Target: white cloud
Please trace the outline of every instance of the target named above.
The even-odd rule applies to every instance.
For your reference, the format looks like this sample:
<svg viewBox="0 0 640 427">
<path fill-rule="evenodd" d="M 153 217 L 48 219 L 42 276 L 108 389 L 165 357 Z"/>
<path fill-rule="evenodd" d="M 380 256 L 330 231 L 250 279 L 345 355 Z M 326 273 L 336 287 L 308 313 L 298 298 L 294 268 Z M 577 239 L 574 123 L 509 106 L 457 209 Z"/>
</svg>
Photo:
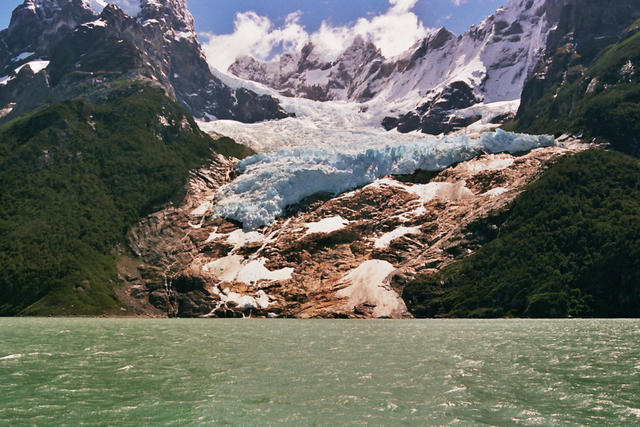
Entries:
<svg viewBox="0 0 640 427">
<path fill-rule="evenodd" d="M 201 35 L 206 41 L 203 46 L 209 62 L 213 67 L 224 71 L 240 56 L 250 55 L 260 59 L 266 59 L 270 57 L 275 48 L 281 47 L 283 51 L 293 51 L 301 49 L 310 37 L 299 23 L 300 12 L 295 12 L 287 16 L 285 24 L 282 28 L 274 28 L 269 18 L 261 16 L 252 11 L 241 13 L 237 13 L 234 22 L 234 32 L 230 34 L 216 35 L 210 33 Z"/>
<path fill-rule="evenodd" d="M 230 34 L 217 35 L 209 33 L 200 35 L 205 42 L 203 47 L 211 65 L 220 70 L 225 70 L 240 56 L 249 55 L 262 60 L 272 58 L 274 53 L 299 51 L 309 40 L 329 59 L 333 59 L 349 46 L 358 35 L 370 40 L 379 48 L 386 57 L 391 57 L 403 52 L 417 41 L 425 37 L 429 31 L 412 11 L 418 0 L 389 0 L 390 7 L 385 13 L 369 18 L 361 18 L 349 25 L 341 26 L 333 26 L 324 21 L 316 32 L 309 34 L 299 22 L 301 11 L 289 14 L 284 25 L 276 28 L 268 18 L 251 11 L 236 14 L 234 25 L 234 32 Z"/>
</svg>

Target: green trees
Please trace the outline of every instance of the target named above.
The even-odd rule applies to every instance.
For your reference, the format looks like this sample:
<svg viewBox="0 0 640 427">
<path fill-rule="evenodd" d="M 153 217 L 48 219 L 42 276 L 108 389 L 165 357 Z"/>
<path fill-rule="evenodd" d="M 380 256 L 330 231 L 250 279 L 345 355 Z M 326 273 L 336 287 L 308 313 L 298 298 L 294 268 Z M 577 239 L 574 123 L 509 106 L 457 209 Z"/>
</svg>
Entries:
<svg viewBox="0 0 640 427">
<path fill-rule="evenodd" d="M 640 155 L 640 59 L 640 31 L 630 31 L 625 39 L 610 46 L 595 59 L 589 66 L 567 72 L 565 78 L 545 93 L 543 97 L 534 104 L 521 110 L 516 123 L 507 127 L 513 130 L 532 133 L 553 133 L 557 135 L 568 132 L 581 133 L 588 137 L 610 142 L 615 149 L 636 156 Z"/>
<path fill-rule="evenodd" d="M 435 275 L 421 278 L 405 288 L 403 296 L 410 310 L 418 317 L 448 316 L 459 317 L 500 317 L 505 316 L 548 317 L 582 316 L 623 317 L 640 315 L 640 162 L 622 154 L 593 150 L 559 160 L 536 182 L 527 187 L 506 212 L 496 213 L 488 221 L 501 224 L 499 236 L 474 254 L 451 265 Z"/>
<path fill-rule="evenodd" d="M 125 244 L 124 237 L 129 227 L 143 216 L 158 208 L 186 184 L 189 171 L 204 165 L 214 149 L 226 155 L 242 156 L 248 154 L 245 148 L 227 139 L 215 141 L 200 131 L 194 121 L 183 109 L 157 89 L 131 84 L 109 93 L 103 102 L 96 104 L 86 99 L 74 99 L 43 108 L 26 116 L 0 126 L 0 315 L 31 314 L 99 314 L 119 311 L 120 306 L 112 290 L 115 282 L 114 247 Z"/>
</svg>

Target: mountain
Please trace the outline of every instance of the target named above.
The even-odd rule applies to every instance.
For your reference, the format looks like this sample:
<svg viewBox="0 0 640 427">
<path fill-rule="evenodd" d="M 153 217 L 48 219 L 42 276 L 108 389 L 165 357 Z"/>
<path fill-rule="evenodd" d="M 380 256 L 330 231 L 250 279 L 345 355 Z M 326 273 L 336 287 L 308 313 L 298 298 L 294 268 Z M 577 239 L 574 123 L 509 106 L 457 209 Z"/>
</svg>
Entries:
<svg viewBox="0 0 640 427">
<path fill-rule="evenodd" d="M 15 10 L 10 27 L 0 33 L 0 271 L 0 315 L 123 314 L 194 317 L 350 317 L 638 316 L 638 159 L 590 144 L 595 140 L 630 154 L 638 154 L 640 28 L 637 1 L 599 2 L 595 0 L 514 0 L 460 37 L 440 28 L 396 58 L 384 58 L 373 44 L 359 37 L 339 56 L 328 59 L 320 47 L 310 44 L 271 63 L 242 57 L 230 69 L 246 80 L 209 70 L 193 30 L 193 20 L 182 0 L 141 0 L 126 12 L 101 0 L 28 0 Z M 533 133 L 527 136 L 493 128 L 506 120 L 504 127 Z M 228 132 L 260 153 L 220 136 Z M 410 131 L 453 134 L 438 138 Z"/>
<path fill-rule="evenodd" d="M 362 68 L 369 69 L 384 60 L 380 51 L 371 42 L 367 42 L 359 35 L 348 48 L 335 61 L 327 61 L 314 45 L 310 42 L 305 45 L 299 53 L 286 53 L 280 56 L 278 60 L 273 62 L 261 62 L 249 56 L 245 56 L 238 59 L 230 66 L 229 71 L 236 76 L 261 83 L 276 89 L 286 96 L 306 98 L 319 101 L 338 100 L 362 100 L 364 95 L 357 92 L 362 83 L 361 79 L 368 74 Z"/>
<path fill-rule="evenodd" d="M 403 54 L 393 58 L 384 58 L 374 45 L 359 38 L 334 61 L 323 61 L 321 53 L 310 43 L 299 53 L 282 55 L 276 62 L 261 62 L 249 57 L 240 58 L 229 68 L 230 72 L 242 78 L 260 82 L 276 89 L 285 95 L 303 97 L 319 100 L 344 100 L 363 103 L 368 108 L 378 110 L 386 128 L 407 132 L 418 129 L 431 134 L 447 133 L 481 120 L 485 124 L 504 120 L 507 115 L 515 114 L 524 83 L 544 53 L 548 34 L 559 21 L 558 2 L 545 0 L 510 0 L 506 5 L 477 26 L 473 26 L 461 36 L 456 36 L 444 28 L 434 31 Z"/>
<path fill-rule="evenodd" d="M 191 170 L 210 164 L 219 155 L 242 157 L 247 153 L 244 148 L 225 140 L 215 141 L 201 131 L 188 113 L 159 89 L 133 83 L 123 85 L 104 94 L 100 104 L 81 97 L 56 103 L 0 125 L 0 310 L 0 315 L 29 314 L 84 314 L 119 313 L 121 305 L 117 297 L 115 259 L 123 250 L 127 230 L 145 215 L 158 209 L 173 197 L 179 197 Z"/>
<path fill-rule="evenodd" d="M 560 134 L 569 132 L 611 143 L 618 150 L 638 156 L 640 152 L 640 144 L 638 139 L 640 118 L 638 107 L 640 100 L 640 16 L 640 4 L 633 1 L 619 1 L 614 3 L 577 1 L 564 7 L 560 24 L 550 37 L 550 46 L 524 87 L 521 104 L 516 121 L 510 128 L 526 132 L 542 132 Z"/>
<path fill-rule="evenodd" d="M 5 119 L 18 116 L 41 104 L 54 102 L 76 96 L 91 95 L 122 81 L 142 80 L 161 87 L 193 115 L 206 120 L 221 118 L 250 122 L 288 117 L 274 98 L 241 88 L 233 89 L 221 82 L 210 70 L 194 31 L 193 20 L 184 0 L 170 0 L 162 2 L 141 0 L 138 14 L 134 17 L 129 16 L 116 6 L 110 4 L 103 8 L 100 1 L 91 3 L 83 0 L 27 0 L 13 12 L 10 27 L 0 33 L 0 89 L 0 108 Z"/>
</svg>

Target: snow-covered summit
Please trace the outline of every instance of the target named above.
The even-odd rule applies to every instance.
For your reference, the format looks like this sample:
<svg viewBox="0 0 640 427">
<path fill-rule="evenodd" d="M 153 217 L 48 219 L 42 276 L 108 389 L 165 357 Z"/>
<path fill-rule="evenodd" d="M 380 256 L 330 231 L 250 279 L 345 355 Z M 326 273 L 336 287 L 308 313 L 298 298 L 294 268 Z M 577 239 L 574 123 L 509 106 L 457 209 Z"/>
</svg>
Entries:
<svg viewBox="0 0 640 427">
<path fill-rule="evenodd" d="M 461 36 L 456 36 L 443 28 L 433 32 L 404 53 L 392 58 L 384 58 L 379 50 L 370 42 L 359 38 L 332 63 L 308 59 L 313 53 L 313 45 L 307 45 L 300 53 L 283 55 L 277 61 L 261 62 L 249 57 L 240 58 L 228 71 L 242 78 L 259 82 L 276 89 L 284 95 L 309 98 L 322 101 L 335 100 L 363 103 L 365 108 L 379 111 L 379 123 L 386 116 L 398 118 L 389 122 L 389 128 L 398 127 L 404 132 L 417 129 L 436 134 L 453 130 L 453 126 L 436 127 L 421 126 L 424 116 L 435 117 L 439 123 L 450 122 L 457 117 L 461 123 L 480 120 L 489 121 L 496 117 L 459 115 L 457 111 L 479 104 L 491 104 L 499 102 L 511 102 L 515 112 L 525 81 L 544 52 L 547 36 L 556 23 L 546 12 L 547 0 L 509 0 L 507 4 L 477 26 L 473 26 Z M 405 118 L 406 112 L 413 112 L 411 116 Z"/>
<path fill-rule="evenodd" d="M 259 95 L 243 88 L 230 88 L 212 74 L 194 30 L 194 21 L 185 0 L 26 0 L 14 10 L 10 27 L 0 33 L 0 108 L 13 116 L 26 112 L 43 102 L 63 99 L 67 96 L 89 95 L 84 92 L 107 88 L 112 80 L 143 80 L 162 87 L 194 116 L 206 119 L 220 118 L 251 122 L 288 117 L 286 113 L 272 97 Z M 47 61 L 48 67 L 36 76 L 25 74 L 21 80 L 16 77 L 21 66 L 33 60 Z"/>
<path fill-rule="evenodd" d="M 384 59 L 379 49 L 371 42 L 360 36 L 356 36 L 351 45 L 333 60 L 328 60 L 322 51 L 311 42 L 307 43 L 300 52 L 283 54 L 276 60 L 269 62 L 261 62 L 249 56 L 244 56 L 238 59 L 229 69 L 231 73 L 244 79 L 262 83 L 275 89 L 286 95 L 323 101 L 334 100 L 352 100 L 352 93 L 356 91 L 362 79 L 367 73 L 363 69 L 369 69 L 373 63 L 380 63 Z"/>
</svg>

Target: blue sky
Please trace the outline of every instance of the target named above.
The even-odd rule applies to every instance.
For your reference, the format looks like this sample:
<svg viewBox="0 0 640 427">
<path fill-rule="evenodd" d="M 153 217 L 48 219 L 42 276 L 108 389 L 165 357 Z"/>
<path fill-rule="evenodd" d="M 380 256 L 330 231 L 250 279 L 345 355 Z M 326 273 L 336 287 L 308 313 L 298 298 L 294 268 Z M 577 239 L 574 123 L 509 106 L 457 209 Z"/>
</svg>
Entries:
<svg viewBox="0 0 640 427">
<path fill-rule="evenodd" d="M 216 0 L 188 0 L 189 6 L 195 17 L 198 31 L 205 31 L 219 34 L 232 32 L 234 16 L 238 12 L 252 10 L 263 16 L 267 16 L 277 25 L 281 25 L 289 13 L 298 10 L 302 11 L 301 23 L 310 31 L 314 31 L 320 27 L 321 22 L 325 20 L 334 25 L 344 25 L 361 17 L 384 12 L 388 7 L 388 0 Z M 427 27 L 434 27 L 444 25 L 452 31 L 458 33 L 464 32 L 471 24 L 479 22 L 494 11 L 504 1 L 496 0 L 469 0 L 457 7 L 452 0 L 419 0 L 414 11 Z M 0 28 L 7 28 L 12 11 L 22 0 L 0 0 Z"/>
<path fill-rule="evenodd" d="M 381 13 L 389 8 L 389 0 L 237 0 L 233 1 L 211 0 L 188 0 L 189 6 L 196 19 L 198 31 L 210 31 L 219 34 L 233 32 L 233 17 L 239 11 L 252 10 L 263 16 L 267 16 L 277 25 L 281 25 L 289 13 L 299 10 L 303 12 L 301 21 L 308 31 L 314 31 L 320 27 L 321 22 L 325 20 L 334 25 L 344 25 L 359 18 Z M 413 10 L 427 27 L 445 26 L 454 33 L 463 33 L 470 25 L 479 23 L 506 1 L 502 0 L 468 0 L 457 6 L 453 0 L 419 0 Z M 215 3 L 215 13 L 211 8 Z"/>
</svg>

